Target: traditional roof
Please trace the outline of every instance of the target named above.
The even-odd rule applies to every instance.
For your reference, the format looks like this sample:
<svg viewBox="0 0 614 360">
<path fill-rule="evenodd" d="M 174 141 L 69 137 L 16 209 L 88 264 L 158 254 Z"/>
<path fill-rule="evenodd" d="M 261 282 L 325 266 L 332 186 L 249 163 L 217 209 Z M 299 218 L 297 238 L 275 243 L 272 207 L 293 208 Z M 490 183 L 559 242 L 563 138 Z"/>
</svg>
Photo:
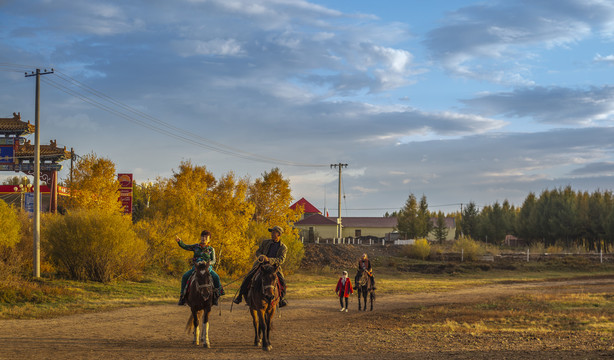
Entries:
<svg viewBox="0 0 614 360">
<path fill-rule="evenodd" d="M 21 121 L 20 113 L 13 113 L 13 118 L 0 118 L 0 134 L 9 135 L 22 136 L 34 133 L 35 129 L 35 125 L 26 122 Z"/>
<path fill-rule="evenodd" d="M 49 145 L 40 145 L 40 153 L 41 159 L 57 161 L 61 161 L 66 160 L 71 158 L 71 152 L 66 150 L 66 147 L 60 148 L 57 147 L 57 141 L 51 140 Z M 28 139 L 23 145 L 20 145 L 15 153 L 15 156 L 21 159 L 28 158 L 33 158 L 35 151 L 35 146 L 31 144 Z"/>
<path fill-rule="evenodd" d="M 292 205 L 291 204 L 290 209 L 294 210 L 298 207 L 303 207 L 304 211 L 304 213 L 312 213 L 321 214 L 321 212 L 304 198 L 302 198 L 296 202 Z"/>
<path fill-rule="evenodd" d="M 299 221 L 295 222 L 294 225 L 310 226 L 327 225 L 331 225 L 336 226 L 336 218 L 335 220 L 331 220 L 331 218 L 328 218 L 320 214 L 315 214 Z"/>
</svg>

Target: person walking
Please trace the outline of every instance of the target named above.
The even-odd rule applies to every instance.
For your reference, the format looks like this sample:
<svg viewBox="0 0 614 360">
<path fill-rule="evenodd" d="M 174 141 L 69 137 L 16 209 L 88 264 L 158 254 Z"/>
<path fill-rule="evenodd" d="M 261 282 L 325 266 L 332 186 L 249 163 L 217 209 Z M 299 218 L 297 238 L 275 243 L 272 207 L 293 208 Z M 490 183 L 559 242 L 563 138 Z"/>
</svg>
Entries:
<svg viewBox="0 0 614 360">
<path fill-rule="evenodd" d="M 348 312 L 348 299 L 350 294 L 353 294 L 353 290 L 350 279 L 347 271 L 342 271 L 342 275 L 338 281 L 335 291 L 339 298 L 340 303 L 341 307 L 340 311 L 343 312 L 343 311 Z M 345 306 L 344 303 L 344 298 L 345 300 Z"/>
</svg>

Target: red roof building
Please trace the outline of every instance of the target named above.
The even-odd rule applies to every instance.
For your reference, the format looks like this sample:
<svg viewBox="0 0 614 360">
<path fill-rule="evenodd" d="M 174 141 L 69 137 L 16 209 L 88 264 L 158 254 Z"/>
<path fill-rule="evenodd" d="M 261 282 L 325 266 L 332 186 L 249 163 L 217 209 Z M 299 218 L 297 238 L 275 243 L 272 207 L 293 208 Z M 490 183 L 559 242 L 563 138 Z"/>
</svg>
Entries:
<svg viewBox="0 0 614 360">
<path fill-rule="evenodd" d="M 315 214 L 321 214 L 321 212 L 304 198 L 302 198 L 290 206 L 290 209 L 295 210 L 298 208 L 303 208 L 303 215 L 302 219 L 304 219 L 311 216 Z"/>
</svg>

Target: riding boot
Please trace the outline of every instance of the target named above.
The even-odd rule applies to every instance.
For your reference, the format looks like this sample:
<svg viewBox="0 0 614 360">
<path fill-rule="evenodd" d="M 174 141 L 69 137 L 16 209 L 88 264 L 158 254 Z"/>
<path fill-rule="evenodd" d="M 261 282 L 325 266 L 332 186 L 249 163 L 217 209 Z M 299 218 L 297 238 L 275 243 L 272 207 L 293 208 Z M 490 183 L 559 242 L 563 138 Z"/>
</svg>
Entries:
<svg viewBox="0 0 614 360">
<path fill-rule="evenodd" d="M 212 298 L 212 305 L 217 306 L 218 304 L 219 295 L 214 295 Z"/>
<path fill-rule="evenodd" d="M 240 304 L 242 300 L 242 295 L 240 291 L 239 294 L 233 299 L 233 303 L 238 304 Z"/>
<path fill-rule="evenodd" d="M 222 285 L 220 283 L 219 291 L 219 295 L 221 296 L 225 295 L 225 291 Z"/>
<path fill-rule="evenodd" d="M 176 304 L 179 306 L 181 306 L 185 305 L 186 301 L 185 300 L 185 294 L 182 293 L 180 296 L 179 302 Z"/>
</svg>

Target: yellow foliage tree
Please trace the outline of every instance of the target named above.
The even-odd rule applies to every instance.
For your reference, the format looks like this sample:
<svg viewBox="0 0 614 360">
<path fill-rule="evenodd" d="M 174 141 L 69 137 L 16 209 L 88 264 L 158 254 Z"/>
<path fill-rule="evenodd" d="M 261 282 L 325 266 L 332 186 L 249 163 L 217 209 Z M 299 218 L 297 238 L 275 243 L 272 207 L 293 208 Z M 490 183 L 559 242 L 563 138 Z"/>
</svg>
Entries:
<svg viewBox="0 0 614 360">
<path fill-rule="evenodd" d="M 185 270 L 190 254 L 178 247 L 174 240 L 177 235 L 189 244 L 198 242 L 201 230 L 211 231 L 211 245 L 215 248 L 218 259 L 217 270 L 222 274 L 230 274 L 243 271 L 252 263 L 250 253 L 255 244 L 245 236 L 253 212 L 254 206 L 247 201 L 246 193 L 249 183 L 244 179 L 237 179 L 232 172 L 217 180 L 204 166 L 197 166 L 188 161 L 180 163 L 179 170 L 169 179 L 161 179 L 151 189 L 150 208 L 145 212 L 143 223 L 138 224 L 139 231 L 147 240 L 151 249 L 151 260 L 167 272 L 175 273 Z"/>
<path fill-rule="evenodd" d="M 271 237 L 267 229 L 273 226 L 280 226 L 285 230 L 281 240 L 287 245 L 288 249 L 286 260 L 283 268 L 291 272 L 298 268 L 305 252 L 299 238 L 299 234 L 298 230 L 293 228 L 294 222 L 298 221 L 303 213 L 303 209 L 298 208 L 295 210 L 289 208 L 292 201 L 290 184 L 289 180 L 284 179 L 282 173 L 278 168 L 274 168 L 270 172 L 266 172 L 251 185 L 248 192 L 248 199 L 255 206 L 254 224 L 252 224 L 250 233 L 256 237 L 257 244 L 261 240 Z"/>
<path fill-rule="evenodd" d="M 72 178 L 67 180 L 67 184 L 71 192 L 71 196 L 64 200 L 66 209 L 108 209 L 114 211 L 120 212 L 122 208 L 121 204 L 118 200 L 119 196 L 119 182 L 118 182 L 114 163 L 110 160 L 105 158 L 100 158 L 92 153 L 79 158 L 74 167 Z"/>
</svg>

